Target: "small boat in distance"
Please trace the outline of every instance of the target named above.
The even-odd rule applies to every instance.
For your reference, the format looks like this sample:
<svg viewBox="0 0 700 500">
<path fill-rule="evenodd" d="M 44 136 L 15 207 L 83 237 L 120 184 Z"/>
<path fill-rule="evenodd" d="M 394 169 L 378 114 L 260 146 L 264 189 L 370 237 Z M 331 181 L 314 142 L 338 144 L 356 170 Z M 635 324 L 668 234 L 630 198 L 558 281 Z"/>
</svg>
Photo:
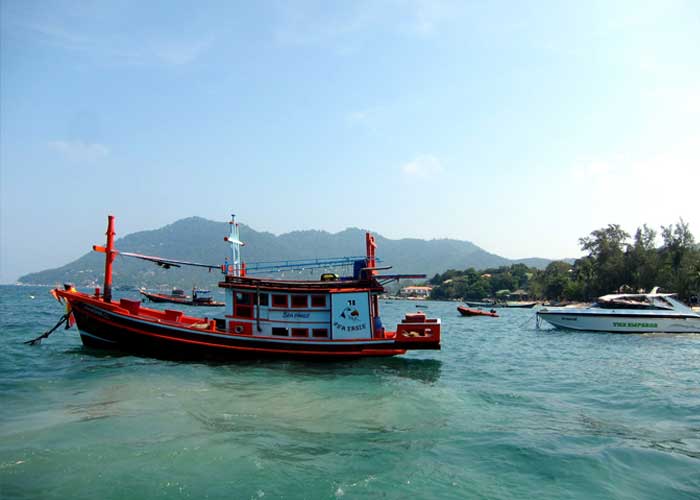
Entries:
<svg viewBox="0 0 700 500">
<path fill-rule="evenodd" d="M 506 301 L 505 306 L 509 308 L 533 308 L 538 303 L 535 301 Z"/>
<path fill-rule="evenodd" d="M 612 294 L 599 297 L 596 303 L 588 307 L 546 307 L 537 312 L 537 325 L 543 319 L 559 329 L 619 333 L 700 333 L 700 313 L 696 312 L 675 298 L 675 293 L 659 293 L 656 286 L 651 293 L 641 294 Z"/>
<path fill-rule="evenodd" d="M 186 295 L 182 289 L 174 288 L 170 294 L 162 293 L 148 292 L 144 289 L 139 289 L 139 291 L 144 297 L 152 302 L 159 303 L 173 303 L 185 305 L 213 307 L 222 307 L 226 303 L 214 301 L 209 290 L 204 290 L 193 288 L 192 295 Z"/>
<path fill-rule="evenodd" d="M 490 301 L 485 300 L 481 301 L 464 301 L 465 304 L 470 307 L 494 307 L 497 305 L 496 301 Z"/>
<path fill-rule="evenodd" d="M 458 306 L 457 308 L 461 315 L 469 317 L 476 316 L 482 316 L 499 317 L 495 310 L 486 311 L 479 309 L 475 309 L 464 306 Z"/>
</svg>

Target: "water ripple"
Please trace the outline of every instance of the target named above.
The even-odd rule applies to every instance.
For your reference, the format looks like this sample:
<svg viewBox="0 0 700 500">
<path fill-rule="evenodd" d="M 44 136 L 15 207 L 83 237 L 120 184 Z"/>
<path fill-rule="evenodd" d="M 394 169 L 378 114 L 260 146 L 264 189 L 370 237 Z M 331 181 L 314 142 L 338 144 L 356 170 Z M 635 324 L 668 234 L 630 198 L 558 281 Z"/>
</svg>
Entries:
<svg viewBox="0 0 700 500">
<path fill-rule="evenodd" d="M 443 351 L 419 352 L 391 359 L 367 359 L 354 362 L 246 361 L 235 363 L 180 363 L 83 348 L 74 330 L 60 330 L 36 347 L 22 344 L 53 325 L 62 311 L 43 288 L 0 287 L 0 392 L 0 480 L 2 498 L 281 498 L 581 498 L 700 498 L 700 335 L 627 335 L 581 334 L 533 328 L 532 310 L 503 310 L 500 318 L 461 318 L 454 303 L 430 303 L 428 311 L 443 317 Z M 396 323 L 415 304 L 396 302 L 382 305 L 385 325 Z"/>
</svg>

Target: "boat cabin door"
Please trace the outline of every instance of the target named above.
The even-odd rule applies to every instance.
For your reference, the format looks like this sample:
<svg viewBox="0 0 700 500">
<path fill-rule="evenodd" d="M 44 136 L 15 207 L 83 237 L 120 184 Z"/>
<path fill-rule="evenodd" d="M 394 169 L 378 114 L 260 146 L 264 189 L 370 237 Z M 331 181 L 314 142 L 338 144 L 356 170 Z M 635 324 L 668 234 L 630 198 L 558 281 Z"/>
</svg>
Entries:
<svg viewBox="0 0 700 500">
<path fill-rule="evenodd" d="M 372 338 L 372 325 L 370 313 L 369 292 L 336 292 L 331 294 L 331 338 L 335 340 L 340 339 L 368 339 Z"/>
</svg>

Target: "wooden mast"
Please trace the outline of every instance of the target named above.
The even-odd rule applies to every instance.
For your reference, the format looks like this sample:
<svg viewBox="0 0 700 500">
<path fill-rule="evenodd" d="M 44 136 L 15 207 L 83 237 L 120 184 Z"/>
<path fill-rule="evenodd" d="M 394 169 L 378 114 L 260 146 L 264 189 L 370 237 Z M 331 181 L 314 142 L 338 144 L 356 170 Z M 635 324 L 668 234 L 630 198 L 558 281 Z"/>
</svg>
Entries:
<svg viewBox="0 0 700 500">
<path fill-rule="evenodd" d="M 108 225 L 106 234 L 107 238 L 106 247 L 101 247 L 96 245 L 92 246 L 94 251 L 103 252 L 105 253 L 105 269 L 103 293 L 103 300 L 108 303 L 111 302 L 112 294 L 112 264 L 118 251 L 114 250 L 114 238 L 115 234 L 114 227 L 114 215 L 108 215 Z"/>
</svg>

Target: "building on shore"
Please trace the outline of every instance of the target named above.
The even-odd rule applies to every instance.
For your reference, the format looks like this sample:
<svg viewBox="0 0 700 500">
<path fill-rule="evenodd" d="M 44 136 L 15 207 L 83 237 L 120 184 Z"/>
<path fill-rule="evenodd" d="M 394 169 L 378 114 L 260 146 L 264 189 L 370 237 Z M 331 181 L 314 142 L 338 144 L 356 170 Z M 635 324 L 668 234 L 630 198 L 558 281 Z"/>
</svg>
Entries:
<svg viewBox="0 0 700 500">
<path fill-rule="evenodd" d="M 400 296 L 407 297 L 425 298 L 429 297 L 433 287 L 431 286 L 407 286 L 400 289 Z"/>
</svg>

